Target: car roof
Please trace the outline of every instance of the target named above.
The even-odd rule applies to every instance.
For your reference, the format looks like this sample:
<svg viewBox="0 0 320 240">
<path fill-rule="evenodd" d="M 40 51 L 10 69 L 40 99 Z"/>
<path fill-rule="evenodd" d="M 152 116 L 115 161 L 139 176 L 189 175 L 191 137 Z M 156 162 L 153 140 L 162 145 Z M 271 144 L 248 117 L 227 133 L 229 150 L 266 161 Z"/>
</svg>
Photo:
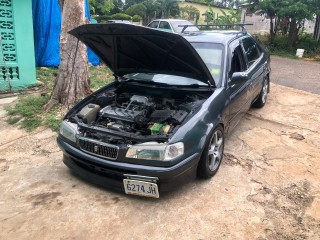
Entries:
<svg viewBox="0 0 320 240">
<path fill-rule="evenodd" d="M 155 19 L 152 21 L 170 21 L 168 22 L 173 21 L 183 21 L 190 22 L 190 21 L 182 19 Z"/>
<path fill-rule="evenodd" d="M 225 45 L 232 40 L 235 39 L 239 38 L 246 35 L 246 33 L 240 31 L 228 30 L 213 30 L 209 31 L 205 31 L 191 32 L 186 32 L 182 34 L 189 42 L 210 42 L 223 44 Z"/>
</svg>

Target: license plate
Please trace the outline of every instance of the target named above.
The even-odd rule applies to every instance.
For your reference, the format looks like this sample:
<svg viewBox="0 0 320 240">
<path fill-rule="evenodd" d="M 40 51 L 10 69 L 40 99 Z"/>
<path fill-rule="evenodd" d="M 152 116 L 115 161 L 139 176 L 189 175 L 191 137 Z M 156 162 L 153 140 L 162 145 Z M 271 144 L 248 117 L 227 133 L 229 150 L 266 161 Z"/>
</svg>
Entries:
<svg viewBox="0 0 320 240">
<path fill-rule="evenodd" d="M 126 195 L 127 194 L 137 195 L 141 196 L 150 197 L 159 198 L 159 195 L 158 188 L 157 184 L 148 182 L 140 181 L 137 180 L 123 179 L 123 182 Z"/>
</svg>

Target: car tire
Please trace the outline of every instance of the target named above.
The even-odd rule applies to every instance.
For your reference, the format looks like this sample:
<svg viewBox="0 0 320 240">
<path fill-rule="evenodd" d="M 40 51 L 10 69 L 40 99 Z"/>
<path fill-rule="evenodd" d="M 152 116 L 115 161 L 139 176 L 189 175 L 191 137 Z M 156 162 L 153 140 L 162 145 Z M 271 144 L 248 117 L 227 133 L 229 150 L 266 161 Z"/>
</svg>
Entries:
<svg viewBox="0 0 320 240">
<path fill-rule="evenodd" d="M 263 83 L 260 93 L 258 97 L 254 102 L 252 105 L 253 107 L 258 108 L 262 108 L 265 104 L 267 100 L 267 96 L 269 91 L 269 79 L 267 78 L 266 77 L 263 81 Z"/>
<path fill-rule="evenodd" d="M 223 128 L 219 125 L 219 126 L 215 128 L 210 137 L 204 149 L 200 160 L 198 166 L 197 173 L 198 177 L 207 179 L 213 177 L 217 172 L 221 164 L 223 156 L 224 148 L 224 132 Z"/>
</svg>

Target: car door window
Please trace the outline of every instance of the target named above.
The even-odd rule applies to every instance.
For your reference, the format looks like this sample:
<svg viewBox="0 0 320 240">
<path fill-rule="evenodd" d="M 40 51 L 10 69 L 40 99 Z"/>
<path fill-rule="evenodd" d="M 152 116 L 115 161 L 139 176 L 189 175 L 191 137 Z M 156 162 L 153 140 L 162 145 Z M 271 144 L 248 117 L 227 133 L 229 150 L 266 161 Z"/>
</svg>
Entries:
<svg viewBox="0 0 320 240">
<path fill-rule="evenodd" d="M 243 45 L 248 62 L 248 67 L 249 67 L 259 58 L 261 54 L 259 48 L 258 49 L 257 44 L 252 38 L 248 37 L 250 38 L 245 38 L 243 41 Z"/>
<path fill-rule="evenodd" d="M 155 21 L 151 22 L 148 26 L 148 27 L 153 28 L 157 28 L 159 23 L 159 21 Z"/>
<path fill-rule="evenodd" d="M 237 46 L 233 52 L 233 55 L 231 60 L 230 73 L 230 78 L 234 72 L 242 72 L 246 70 L 246 65 L 244 59 L 243 52 L 240 45 L 238 48 Z"/>
<path fill-rule="evenodd" d="M 171 28 L 168 22 L 164 21 L 161 21 L 159 25 L 159 28 L 171 30 Z"/>
</svg>

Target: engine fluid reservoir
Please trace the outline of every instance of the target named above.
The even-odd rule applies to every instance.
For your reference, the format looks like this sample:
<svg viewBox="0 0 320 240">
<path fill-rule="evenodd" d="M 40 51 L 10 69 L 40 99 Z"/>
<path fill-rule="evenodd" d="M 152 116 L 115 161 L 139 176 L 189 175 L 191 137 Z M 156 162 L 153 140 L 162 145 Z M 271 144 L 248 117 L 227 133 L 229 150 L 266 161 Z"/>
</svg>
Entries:
<svg viewBox="0 0 320 240">
<path fill-rule="evenodd" d="M 78 115 L 78 117 L 82 119 L 84 122 L 89 124 L 90 123 L 94 122 L 96 119 L 97 114 L 100 109 L 100 106 L 95 104 L 89 104 L 82 108 Z"/>
</svg>

